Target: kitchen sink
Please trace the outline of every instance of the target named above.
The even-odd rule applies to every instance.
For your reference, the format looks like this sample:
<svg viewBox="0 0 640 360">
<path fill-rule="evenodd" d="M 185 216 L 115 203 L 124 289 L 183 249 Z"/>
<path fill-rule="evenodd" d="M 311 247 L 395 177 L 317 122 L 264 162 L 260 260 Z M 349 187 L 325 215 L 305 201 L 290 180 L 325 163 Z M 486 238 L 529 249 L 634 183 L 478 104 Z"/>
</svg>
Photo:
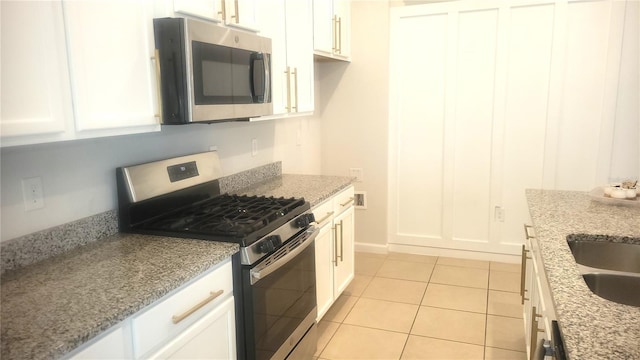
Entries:
<svg viewBox="0 0 640 360">
<path fill-rule="evenodd" d="M 623 304 L 640 307 L 640 277 L 636 276 L 596 273 L 582 274 L 587 285 L 593 293 L 608 300 Z"/>
<path fill-rule="evenodd" d="M 595 241 L 581 238 L 577 239 L 569 238 L 567 242 L 577 263 L 588 267 L 627 272 L 640 273 L 640 244 L 634 244 L 605 241 Z"/>
</svg>

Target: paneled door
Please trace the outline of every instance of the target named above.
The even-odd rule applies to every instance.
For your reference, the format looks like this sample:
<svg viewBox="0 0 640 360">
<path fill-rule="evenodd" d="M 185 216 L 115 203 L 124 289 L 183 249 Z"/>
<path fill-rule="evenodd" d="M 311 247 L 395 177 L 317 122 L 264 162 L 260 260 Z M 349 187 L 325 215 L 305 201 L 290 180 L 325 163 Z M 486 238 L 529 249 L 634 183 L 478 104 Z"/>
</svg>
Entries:
<svg viewBox="0 0 640 360">
<path fill-rule="evenodd" d="M 626 2 L 596 1 L 558 1 L 461 1 L 392 8 L 390 26 L 390 76 L 389 241 L 391 247 L 438 248 L 516 255 L 520 250 L 522 225 L 529 216 L 524 191 L 528 188 L 587 190 L 595 186 L 610 160 L 620 54 Z"/>
</svg>

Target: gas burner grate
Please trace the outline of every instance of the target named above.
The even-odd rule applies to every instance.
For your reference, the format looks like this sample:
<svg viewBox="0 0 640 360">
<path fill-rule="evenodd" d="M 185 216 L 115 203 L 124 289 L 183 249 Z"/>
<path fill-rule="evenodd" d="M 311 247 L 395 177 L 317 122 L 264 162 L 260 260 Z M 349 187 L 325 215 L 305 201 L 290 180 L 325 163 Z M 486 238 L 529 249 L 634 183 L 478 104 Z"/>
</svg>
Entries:
<svg viewBox="0 0 640 360">
<path fill-rule="evenodd" d="M 287 216 L 292 210 L 304 204 L 304 199 L 235 195 L 224 194 L 195 204 L 191 207 L 174 212 L 146 224 L 145 228 L 152 228 L 158 230 L 205 233 L 213 235 L 235 237 L 243 237 L 258 231 L 274 221 Z"/>
</svg>

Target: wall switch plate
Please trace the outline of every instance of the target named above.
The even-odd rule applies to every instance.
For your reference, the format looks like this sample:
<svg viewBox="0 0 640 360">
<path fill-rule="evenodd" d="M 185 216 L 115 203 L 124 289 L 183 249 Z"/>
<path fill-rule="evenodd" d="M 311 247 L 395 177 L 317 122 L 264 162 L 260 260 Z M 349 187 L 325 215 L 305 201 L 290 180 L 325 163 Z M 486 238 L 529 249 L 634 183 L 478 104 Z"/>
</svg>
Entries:
<svg viewBox="0 0 640 360">
<path fill-rule="evenodd" d="M 363 169 L 361 168 L 350 168 L 350 176 L 356 178 L 355 182 L 362 182 L 363 180 Z"/>
<path fill-rule="evenodd" d="M 252 139 L 252 144 L 251 142 L 252 148 L 251 152 L 252 156 L 256 156 L 258 152 L 258 143 L 256 138 Z"/>
<path fill-rule="evenodd" d="M 26 178 L 22 180 L 22 184 L 23 196 L 25 207 L 25 211 L 30 211 L 39 209 L 44 208 L 44 200 L 42 180 L 41 177 L 34 177 L 32 178 Z"/>
<path fill-rule="evenodd" d="M 367 209 L 367 203 L 366 192 L 364 191 L 355 191 L 354 194 L 354 207 L 357 209 Z"/>
<path fill-rule="evenodd" d="M 505 211 L 502 207 L 498 206 L 495 206 L 494 215 L 494 217 L 495 221 L 504 222 L 505 220 Z"/>
</svg>

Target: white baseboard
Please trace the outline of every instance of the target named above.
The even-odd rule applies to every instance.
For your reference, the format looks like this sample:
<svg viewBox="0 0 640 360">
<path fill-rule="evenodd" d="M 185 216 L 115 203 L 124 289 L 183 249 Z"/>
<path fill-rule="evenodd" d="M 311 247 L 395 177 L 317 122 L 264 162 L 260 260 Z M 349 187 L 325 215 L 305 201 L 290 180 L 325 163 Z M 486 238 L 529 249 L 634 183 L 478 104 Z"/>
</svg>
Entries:
<svg viewBox="0 0 640 360">
<path fill-rule="evenodd" d="M 371 244 L 367 243 L 360 243 L 356 242 L 354 245 L 355 251 L 360 252 L 364 252 L 380 254 L 387 254 L 388 252 L 388 245 Z"/>
<path fill-rule="evenodd" d="M 411 245 L 389 244 L 383 248 L 386 248 L 388 252 L 406 253 L 422 255 L 439 256 L 467 259 L 478 260 L 501 262 L 519 264 L 521 260 L 521 255 L 515 255 L 473 251 L 418 246 Z M 358 248 L 358 244 L 356 244 L 356 251 L 360 251 Z M 363 250 L 362 251 L 372 252 L 374 251 Z M 365 246 L 370 244 L 361 244 Z M 381 245 L 373 245 L 377 247 Z"/>
</svg>

